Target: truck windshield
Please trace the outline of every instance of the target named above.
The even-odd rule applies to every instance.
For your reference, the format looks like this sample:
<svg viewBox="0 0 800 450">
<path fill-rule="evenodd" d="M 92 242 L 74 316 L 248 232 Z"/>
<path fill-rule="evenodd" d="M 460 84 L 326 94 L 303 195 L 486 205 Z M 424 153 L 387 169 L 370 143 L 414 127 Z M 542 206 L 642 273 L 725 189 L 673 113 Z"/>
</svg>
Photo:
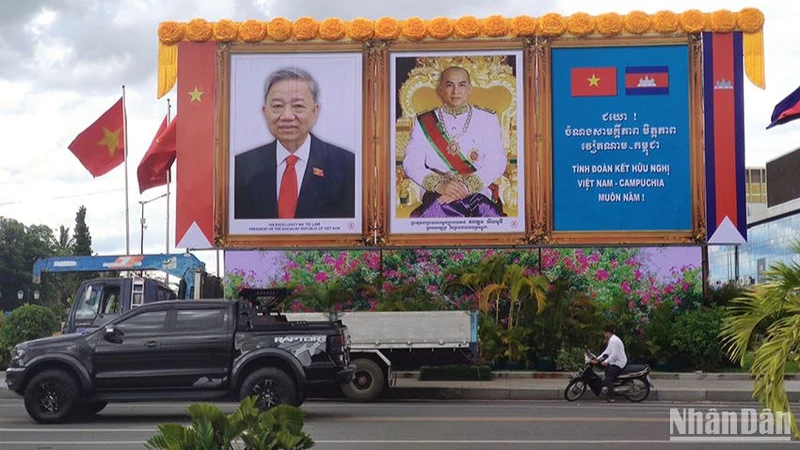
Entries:
<svg viewBox="0 0 800 450">
<path fill-rule="evenodd" d="M 102 290 L 99 288 L 89 285 L 85 289 L 80 297 L 76 300 L 78 303 L 75 316 L 76 319 L 91 319 L 97 316 Z"/>
</svg>

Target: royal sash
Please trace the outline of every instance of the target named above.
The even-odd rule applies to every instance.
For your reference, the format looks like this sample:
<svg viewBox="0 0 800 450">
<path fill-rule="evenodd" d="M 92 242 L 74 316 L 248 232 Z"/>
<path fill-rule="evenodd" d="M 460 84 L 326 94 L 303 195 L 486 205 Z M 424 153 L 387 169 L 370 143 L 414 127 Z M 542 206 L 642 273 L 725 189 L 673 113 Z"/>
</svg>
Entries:
<svg viewBox="0 0 800 450">
<path fill-rule="evenodd" d="M 462 175 L 469 175 L 477 170 L 470 161 L 460 152 L 452 154 L 448 151 L 448 147 L 452 140 L 447 133 L 433 110 L 427 112 L 419 115 L 417 119 L 427 139 L 436 152 L 449 168 Z"/>
</svg>

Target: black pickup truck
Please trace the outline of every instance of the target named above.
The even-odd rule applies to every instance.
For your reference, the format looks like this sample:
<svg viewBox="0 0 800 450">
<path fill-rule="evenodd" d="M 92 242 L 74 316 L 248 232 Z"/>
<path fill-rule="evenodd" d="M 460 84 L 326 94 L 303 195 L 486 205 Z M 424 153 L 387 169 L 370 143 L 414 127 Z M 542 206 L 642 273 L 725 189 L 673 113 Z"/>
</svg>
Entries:
<svg viewBox="0 0 800 450">
<path fill-rule="evenodd" d="M 24 397 L 25 407 L 31 417 L 39 423 L 62 422 L 74 413 L 96 414 L 110 402 L 181 400 L 238 400 L 250 396 L 257 396 L 259 406 L 264 409 L 283 403 L 299 406 L 304 400 L 306 391 L 325 385 L 337 386 L 352 381 L 355 368 L 349 361 L 350 337 L 347 329 L 340 321 L 322 322 L 289 322 L 283 315 L 273 312 L 277 300 L 267 301 L 194 300 L 190 301 L 162 301 L 138 307 L 112 320 L 100 328 L 81 334 L 71 334 L 25 342 L 13 349 L 5 380 L 9 389 Z"/>
</svg>

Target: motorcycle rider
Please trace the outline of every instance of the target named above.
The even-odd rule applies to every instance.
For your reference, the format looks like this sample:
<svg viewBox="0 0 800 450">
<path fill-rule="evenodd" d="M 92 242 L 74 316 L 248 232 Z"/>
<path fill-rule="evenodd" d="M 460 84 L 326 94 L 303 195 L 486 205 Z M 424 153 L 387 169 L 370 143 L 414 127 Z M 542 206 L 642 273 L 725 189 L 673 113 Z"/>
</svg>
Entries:
<svg viewBox="0 0 800 450">
<path fill-rule="evenodd" d="M 604 337 L 607 343 L 607 346 L 603 353 L 597 358 L 592 360 L 592 364 L 596 364 L 600 363 L 605 369 L 606 376 L 605 381 L 607 389 L 607 402 L 611 403 L 615 403 L 614 388 L 614 383 L 627 364 L 627 358 L 622 340 L 615 334 L 615 330 L 613 325 L 609 324 L 604 327 L 603 332 Z"/>
</svg>

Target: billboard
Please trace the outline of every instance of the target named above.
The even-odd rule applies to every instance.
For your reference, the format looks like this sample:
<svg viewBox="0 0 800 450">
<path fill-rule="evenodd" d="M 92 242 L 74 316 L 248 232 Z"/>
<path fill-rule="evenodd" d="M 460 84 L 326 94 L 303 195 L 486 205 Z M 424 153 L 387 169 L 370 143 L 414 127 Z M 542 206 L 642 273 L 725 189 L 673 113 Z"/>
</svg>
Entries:
<svg viewBox="0 0 800 450">
<path fill-rule="evenodd" d="M 164 22 L 159 25 L 159 97 L 178 85 L 177 242 L 184 248 L 302 248 L 516 246 L 635 244 L 681 245 L 707 243 L 707 232 L 718 232 L 718 239 L 740 224 L 740 138 L 744 119 L 737 113 L 724 114 L 730 91 L 740 93 L 743 76 L 702 70 L 735 43 L 748 47 L 748 52 L 730 52 L 731 67 L 763 88 L 762 12 L 750 7 L 740 11 L 631 13 L 518 16 L 356 19 L 274 18 L 270 20 Z M 715 132 L 703 136 L 704 123 Z M 738 142 L 732 151 L 725 142 Z"/>
<path fill-rule="evenodd" d="M 797 182 L 797 174 L 800 173 L 800 148 L 766 163 L 767 197 L 767 203 L 768 207 L 772 207 L 800 198 L 800 183 Z"/>
<path fill-rule="evenodd" d="M 692 59 L 687 39 L 673 43 L 644 46 L 619 45 L 609 41 L 606 46 L 583 47 L 572 43 L 554 44 L 550 58 L 550 83 L 551 149 L 544 165 L 552 180 L 552 231 L 555 237 L 564 236 L 587 240 L 624 240 L 643 234 L 647 240 L 661 237 L 691 236 L 696 226 L 693 220 L 693 183 L 701 183 L 699 178 L 692 179 L 693 163 L 692 153 L 701 150 L 692 145 L 692 129 L 690 99 Z"/>
</svg>

